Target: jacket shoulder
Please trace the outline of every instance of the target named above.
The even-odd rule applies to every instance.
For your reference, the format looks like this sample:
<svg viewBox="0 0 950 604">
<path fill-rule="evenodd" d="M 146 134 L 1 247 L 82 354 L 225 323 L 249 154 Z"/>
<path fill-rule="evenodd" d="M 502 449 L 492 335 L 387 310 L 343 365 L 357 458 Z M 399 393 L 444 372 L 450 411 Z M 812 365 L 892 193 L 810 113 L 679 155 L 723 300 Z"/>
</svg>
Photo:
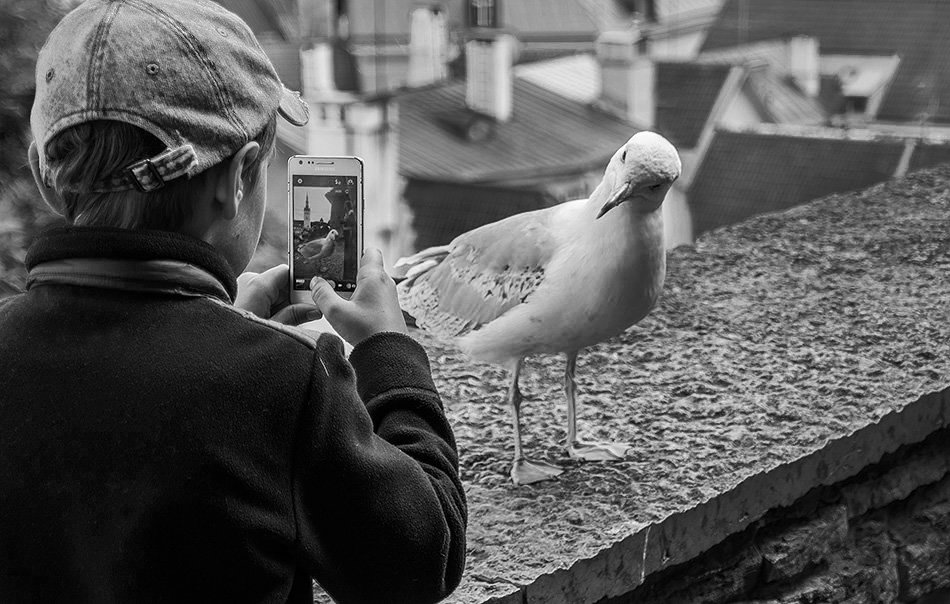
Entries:
<svg viewBox="0 0 950 604">
<path fill-rule="evenodd" d="M 223 310 L 242 318 L 263 329 L 270 329 L 292 340 L 304 345 L 311 350 L 316 350 L 317 346 L 317 340 L 312 336 L 303 330 L 274 321 L 262 318 L 250 312 L 214 298 L 206 298 L 213 304 Z"/>
<path fill-rule="evenodd" d="M 20 292 L 4 297 L 0 298 L 0 309 L 2 309 L 10 302 L 22 296 L 24 292 Z"/>
</svg>

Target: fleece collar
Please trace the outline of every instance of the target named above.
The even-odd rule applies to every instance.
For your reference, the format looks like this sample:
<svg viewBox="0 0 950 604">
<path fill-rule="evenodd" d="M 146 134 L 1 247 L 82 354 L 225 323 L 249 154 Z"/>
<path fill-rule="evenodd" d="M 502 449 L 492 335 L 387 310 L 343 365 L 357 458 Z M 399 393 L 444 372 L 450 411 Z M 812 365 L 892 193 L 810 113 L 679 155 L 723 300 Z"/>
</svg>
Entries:
<svg viewBox="0 0 950 604">
<path fill-rule="evenodd" d="M 138 291 L 162 292 L 189 296 L 213 296 L 231 304 L 236 294 L 236 280 L 230 267 L 222 255 L 210 244 L 186 235 L 163 231 L 135 230 L 96 227 L 56 227 L 37 235 L 27 254 L 26 265 L 30 272 L 26 288 L 44 284 L 60 283 Z"/>
</svg>

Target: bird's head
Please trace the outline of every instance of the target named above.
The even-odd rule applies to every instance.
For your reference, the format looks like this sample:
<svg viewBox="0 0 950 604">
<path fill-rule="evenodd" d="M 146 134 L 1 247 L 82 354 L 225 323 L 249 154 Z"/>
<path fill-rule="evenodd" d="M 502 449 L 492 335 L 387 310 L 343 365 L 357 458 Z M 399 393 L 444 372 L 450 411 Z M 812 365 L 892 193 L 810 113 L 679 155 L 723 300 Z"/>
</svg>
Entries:
<svg viewBox="0 0 950 604">
<path fill-rule="evenodd" d="M 624 202 L 635 202 L 638 209 L 643 212 L 650 212 L 659 208 L 673 183 L 680 175 L 682 167 L 678 153 L 672 144 L 662 136 L 653 132 L 643 131 L 634 135 L 615 153 L 608 164 L 605 174 L 604 183 L 609 187 L 607 201 L 600 207 L 597 219 Z"/>
<path fill-rule="evenodd" d="M 339 238 L 339 234 L 337 230 L 335 229 L 331 229 L 327 235 L 327 239 L 332 240 L 330 241 L 335 241 Z"/>
</svg>

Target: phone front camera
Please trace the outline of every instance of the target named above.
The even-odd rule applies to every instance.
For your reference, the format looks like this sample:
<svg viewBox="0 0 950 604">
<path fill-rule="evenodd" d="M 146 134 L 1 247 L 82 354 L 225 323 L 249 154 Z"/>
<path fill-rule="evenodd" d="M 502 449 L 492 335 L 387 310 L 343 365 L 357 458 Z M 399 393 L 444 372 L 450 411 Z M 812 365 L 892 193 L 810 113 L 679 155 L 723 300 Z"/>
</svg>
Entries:
<svg viewBox="0 0 950 604">
<path fill-rule="evenodd" d="M 303 163 L 302 159 L 301 161 L 300 159 L 298 162 L 299 165 L 302 165 Z"/>
</svg>

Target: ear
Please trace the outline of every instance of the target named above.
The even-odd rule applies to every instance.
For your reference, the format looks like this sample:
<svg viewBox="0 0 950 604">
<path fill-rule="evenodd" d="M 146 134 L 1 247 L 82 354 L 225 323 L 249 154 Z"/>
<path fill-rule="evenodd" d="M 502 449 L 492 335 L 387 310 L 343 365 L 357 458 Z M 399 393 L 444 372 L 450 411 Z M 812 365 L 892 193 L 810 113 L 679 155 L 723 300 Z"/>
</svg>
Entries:
<svg viewBox="0 0 950 604">
<path fill-rule="evenodd" d="M 58 214 L 64 215 L 64 203 L 61 197 L 55 189 L 46 185 L 41 173 L 38 151 L 35 141 L 31 141 L 28 151 L 28 158 L 31 170 L 38 189 L 44 200 L 51 209 Z"/>
<path fill-rule="evenodd" d="M 251 141 L 244 145 L 227 163 L 226 169 L 222 171 L 217 184 L 215 197 L 222 217 L 228 220 L 233 219 L 237 214 L 240 204 L 246 193 L 246 184 L 242 178 L 243 169 L 260 154 L 260 147 L 257 142 Z"/>
</svg>

